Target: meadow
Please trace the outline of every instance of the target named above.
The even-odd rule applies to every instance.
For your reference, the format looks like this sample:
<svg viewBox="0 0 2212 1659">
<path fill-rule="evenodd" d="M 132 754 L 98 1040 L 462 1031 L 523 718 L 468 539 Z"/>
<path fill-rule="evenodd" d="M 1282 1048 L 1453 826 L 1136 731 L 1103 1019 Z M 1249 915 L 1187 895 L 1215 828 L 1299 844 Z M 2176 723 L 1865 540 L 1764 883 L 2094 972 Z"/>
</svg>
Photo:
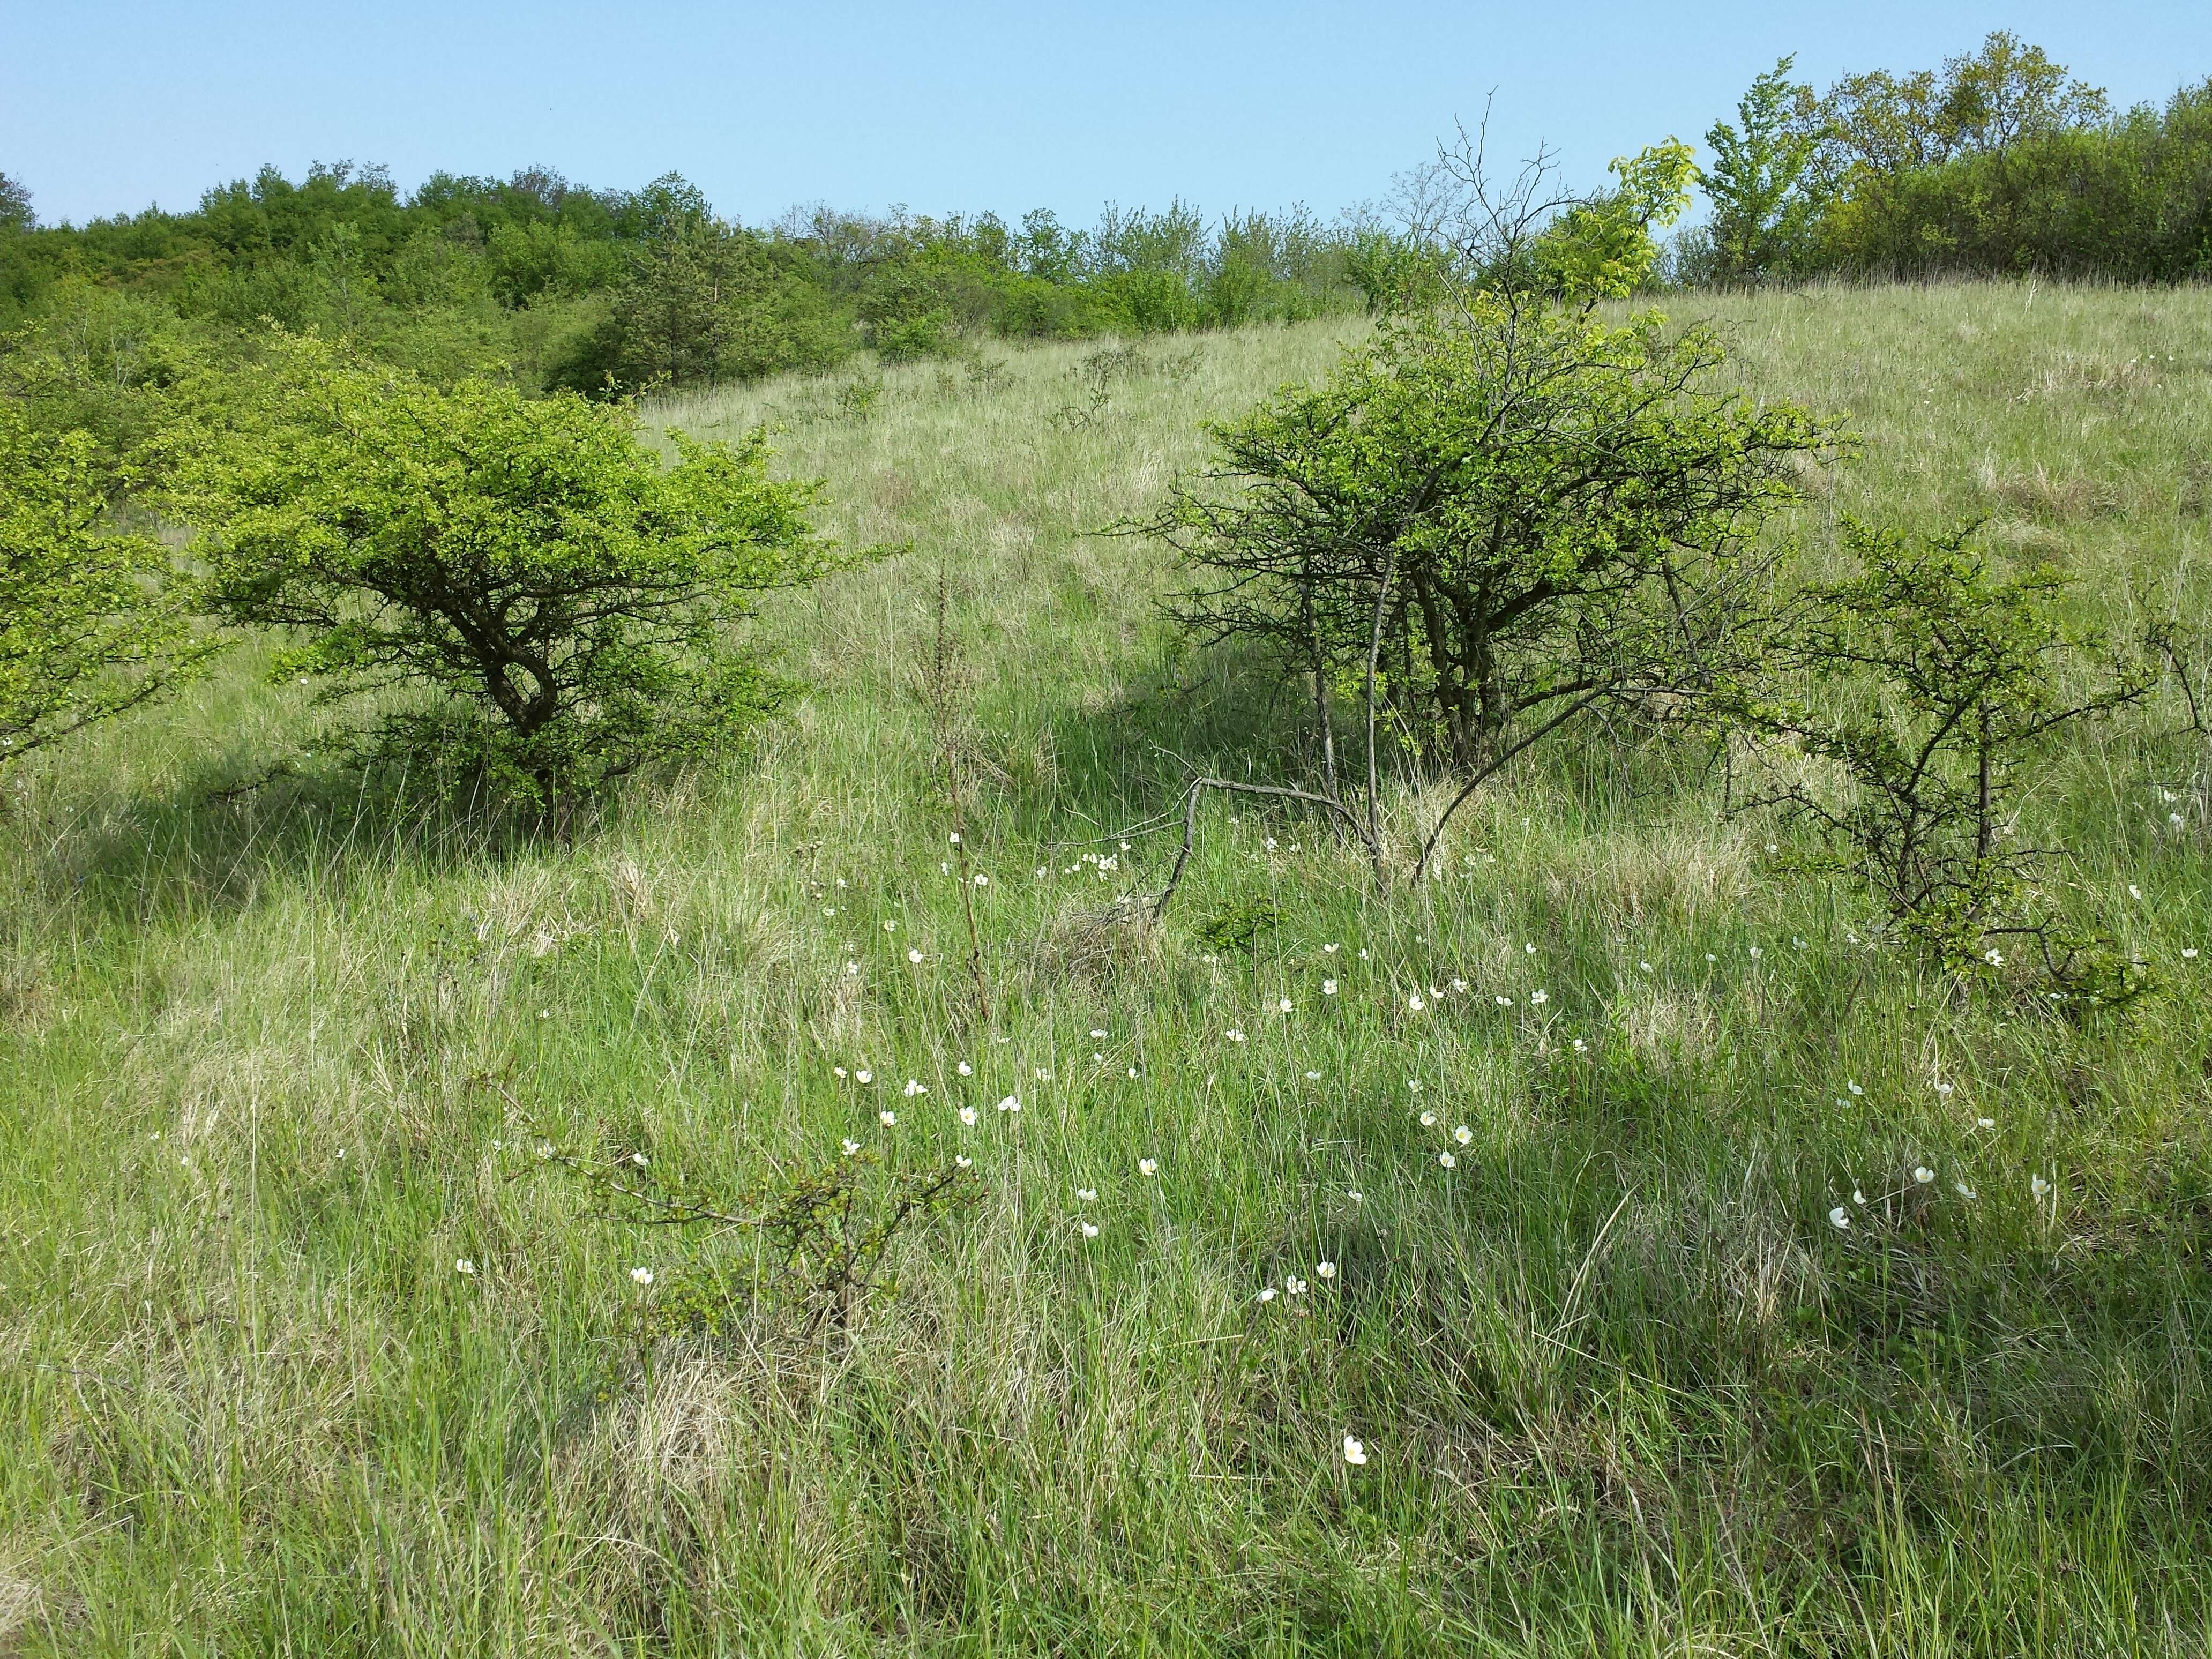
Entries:
<svg viewBox="0 0 2212 1659">
<path fill-rule="evenodd" d="M 1030 348 L 688 395 L 651 413 L 704 436 L 773 423 L 784 472 L 826 478 L 825 530 L 903 551 L 769 607 L 763 631 L 813 692 L 726 763 L 637 783 L 565 838 L 532 835 L 405 776 L 345 777 L 297 761 L 313 714 L 249 646 L 184 696 L 7 774 L 0 871 L 0 1654 L 2202 1654 L 2212 1650 L 2212 758 L 2174 698 L 2075 732 L 2035 792 L 2038 823 L 2165 988 L 2128 1021 L 2079 1026 L 1954 988 L 1863 936 L 1859 901 L 1773 867 L 1763 820 L 1729 815 L 1707 755 L 1595 724 L 1496 781 L 1454 823 L 1440 879 L 1376 891 L 1360 854 L 1298 810 L 1211 803 L 1173 908 L 1147 920 L 1182 831 L 1156 825 L 1194 769 L 1275 778 L 1302 766 L 1297 694 L 1235 653 L 1192 651 L 1158 614 L 1175 573 L 1144 539 L 1098 534 L 1204 460 L 1202 422 L 1326 369 L 1364 324 L 1344 318 L 1196 337 Z M 2212 296 L 2203 290 L 1965 283 L 1673 298 L 1723 329 L 1746 386 L 1850 418 L 1863 446 L 1789 517 L 1809 569 L 1832 562 L 1840 515 L 1928 527 L 1984 517 L 1991 544 L 2061 564 L 2082 613 L 2121 628 L 2201 606 L 2212 520 Z M 884 1176 L 965 1160 L 975 1197 L 896 1236 L 897 1279 L 840 1326 L 755 1297 L 763 1260 L 750 1233 L 612 1218 L 541 1144 L 659 1190 L 727 1194 L 852 1160 Z M 1405 860 L 1450 790 L 1402 776 L 1387 794 L 1393 855 Z"/>
</svg>

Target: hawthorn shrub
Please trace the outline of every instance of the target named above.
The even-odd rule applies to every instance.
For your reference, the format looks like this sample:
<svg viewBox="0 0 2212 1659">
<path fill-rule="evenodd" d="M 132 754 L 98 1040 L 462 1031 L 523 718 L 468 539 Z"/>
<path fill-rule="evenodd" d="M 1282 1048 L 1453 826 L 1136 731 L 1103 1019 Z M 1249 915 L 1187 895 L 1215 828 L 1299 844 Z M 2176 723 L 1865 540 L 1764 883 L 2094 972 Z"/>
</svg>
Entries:
<svg viewBox="0 0 2212 1659">
<path fill-rule="evenodd" d="M 855 559 L 814 535 L 806 517 L 819 485 L 770 479 L 764 432 L 733 445 L 672 435 L 672 466 L 642 442 L 634 410 L 564 393 L 532 401 L 507 386 L 471 378 L 445 390 L 315 337 L 276 335 L 262 363 L 206 398 L 196 419 L 173 438 L 167 505 L 198 532 L 204 604 L 229 623 L 282 630 L 291 641 L 274 672 L 324 681 L 331 697 L 399 690 L 421 694 L 387 709 L 368 734 L 371 749 L 431 750 L 469 761 L 544 810 L 650 763 L 711 753 L 777 704 L 792 690 L 735 637 L 763 593 L 805 585 Z"/>
</svg>

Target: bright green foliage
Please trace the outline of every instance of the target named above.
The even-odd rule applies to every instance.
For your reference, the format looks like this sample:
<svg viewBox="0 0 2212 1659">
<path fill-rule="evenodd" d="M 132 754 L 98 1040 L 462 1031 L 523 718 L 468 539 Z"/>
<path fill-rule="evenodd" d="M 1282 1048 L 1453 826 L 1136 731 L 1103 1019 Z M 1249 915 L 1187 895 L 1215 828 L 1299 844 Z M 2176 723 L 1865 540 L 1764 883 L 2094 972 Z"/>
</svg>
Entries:
<svg viewBox="0 0 2212 1659">
<path fill-rule="evenodd" d="M 786 689 L 728 638 L 761 592 L 804 584 L 841 562 L 807 528 L 814 486 L 769 480 L 764 434 L 735 446 L 679 438 L 673 467 L 640 442 L 634 413 L 562 393 L 534 403 L 502 386 L 469 380 L 449 391 L 359 362 L 319 339 L 281 337 L 227 402 L 180 440 L 171 503 L 199 532 L 206 603 L 231 622 L 294 632 L 277 672 L 326 678 L 342 693 L 400 687 L 429 690 L 436 706 L 386 716 L 392 737 L 462 733 L 498 771 L 543 802 L 587 789 L 650 761 L 710 752 L 777 701 Z"/>
<path fill-rule="evenodd" d="M 1452 325 L 1420 318 L 1393 324 L 1321 386 L 1292 388 L 1244 419 L 1212 427 L 1219 458 L 1207 477 L 1237 493 L 1181 489 L 1150 529 L 1181 549 L 1204 583 L 1178 602 L 1184 619 L 1205 637 L 1255 636 L 1322 685 L 1362 674 L 1379 623 L 1394 710 L 1410 739 L 1461 767 L 1483 767 L 1568 708 L 1685 684 L 1728 653 L 1757 587 L 1739 556 L 1768 515 L 1796 496 L 1794 461 L 1831 447 L 1832 428 L 1793 404 L 1759 405 L 1716 383 L 1723 353 L 1709 331 L 1671 330 L 1654 313 L 1613 326 L 1584 313 L 1524 306 L 1476 292 Z"/>
<path fill-rule="evenodd" d="M 109 507 L 97 443 L 85 433 L 35 433 L 18 409 L 0 399 L 0 761 L 11 757 L 156 696 L 214 651 L 214 644 L 194 635 L 189 613 L 171 581 L 171 556 L 164 545 L 145 536 L 109 533 L 104 526 Z"/>
<path fill-rule="evenodd" d="M 1570 301 L 1586 302 L 1630 295 L 1650 283 L 1662 255 L 1651 232 L 1672 225 L 1688 204 L 1691 184 L 1697 175 L 1692 146 L 1671 139 L 1610 164 L 1619 185 L 1569 210 L 1534 246 L 1534 257 L 1544 288 Z"/>
<path fill-rule="evenodd" d="M 1813 862 L 1860 884 L 1883 908 L 1899 936 L 1948 969 L 1989 981 L 2028 982 L 2052 999 L 2089 1006 L 2124 1003 L 2142 988 L 2135 966 L 2061 917 L 2037 882 L 2047 861 L 2024 817 L 2028 787 L 2060 728 L 2142 698 L 2157 678 L 2141 664 L 2121 660 L 2083 684 L 2080 662 L 2100 645 L 2094 635 L 2063 626 L 2056 605 L 2068 580 L 2046 565 L 2006 577 L 1961 534 L 1925 540 L 1847 522 L 1843 538 L 1863 574 L 1808 589 L 1780 631 L 1768 668 L 1803 685 L 1803 695 L 1749 700 L 1729 711 L 1746 732 L 1764 739 L 1778 781 L 1761 799 L 1814 828 L 1832 848 Z"/>
<path fill-rule="evenodd" d="M 1817 141 L 1795 117 L 1810 89 L 1794 86 L 1788 78 L 1794 59 L 1786 56 L 1757 78 L 1737 106 L 1741 129 L 1719 121 L 1705 135 L 1715 162 L 1697 175 L 1713 206 L 1710 234 L 1714 276 L 1724 281 L 1754 283 L 1789 271 L 1802 257 L 1819 204 L 1806 185 Z"/>
</svg>

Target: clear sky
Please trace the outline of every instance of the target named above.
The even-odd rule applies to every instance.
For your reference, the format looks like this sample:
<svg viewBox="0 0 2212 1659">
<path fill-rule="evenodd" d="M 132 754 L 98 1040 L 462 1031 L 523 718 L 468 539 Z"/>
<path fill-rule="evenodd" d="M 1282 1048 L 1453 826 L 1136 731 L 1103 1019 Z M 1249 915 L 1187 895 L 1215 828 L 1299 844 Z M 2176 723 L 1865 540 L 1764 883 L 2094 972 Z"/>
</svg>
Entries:
<svg viewBox="0 0 2212 1659">
<path fill-rule="evenodd" d="M 386 162 L 404 188 L 436 169 L 500 174 L 540 162 L 593 185 L 635 185 L 672 168 L 697 181 L 723 213 L 758 223 L 798 202 L 936 212 L 1050 207 L 1086 223 L 1106 200 L 1161 206 L 1176 194 L 1210 210 L 1304 203 L 1324 215 L 1385 193 L 1391 175 L 1423 158 L 1455 117 L 1475 118 L 1494 88 L 1493 136 L 1509 149 L 1549 139 L 1576 184 L 1595 182 L 1608 158 L 1673 134 L 1694 140 L 1780 52 L 1796 52 L 1798 76 L 1822 85 L 1852 69 L 1928 67 L 2007 27 L 2127 105 L 2212 76 L 2212 0 L 1861 1 L 1820 8 L 1756 0 L 1436 3 L 1422 0 L 1089 3 L 807 0 L 785 4 L 389 0 L 377 7 L 266 0 L 0 0 L 0 169 L 28 185 L 46 221 L 193 204 L 203 188 L 273 163 L 295 178 L 315 160 Z"/>
</svg>

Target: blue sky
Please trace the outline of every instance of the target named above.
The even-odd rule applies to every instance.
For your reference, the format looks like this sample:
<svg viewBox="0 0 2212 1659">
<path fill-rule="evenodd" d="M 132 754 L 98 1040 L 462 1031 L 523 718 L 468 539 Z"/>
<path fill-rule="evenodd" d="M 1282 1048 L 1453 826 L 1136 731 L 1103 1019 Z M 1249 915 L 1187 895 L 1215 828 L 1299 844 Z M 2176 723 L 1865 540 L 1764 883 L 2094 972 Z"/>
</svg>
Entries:
<svg viewBox="0 0 2212 1659">
<path fill-rule="evenodd" d="M 1516 151 L 1548 138 L 1576 183 L 1595 181 L 1608 158 L 1674 133 L 1694 140 L 1780 52 L 1796 52 L 1799 76 L 1821 84 L 1854 68 L 1928 66 L 2008 27 L 2128 104 L 2212 76 L 2212 0 L 2104 0 L 1988 5 L 1943 0 L 1812 8 L 1736 0 L 1692 6 L 1606 3 L 684 3 L 390 0 L 380 5 L 0 1 L 0 169 L 27 184 L 46 221 L 193 204 L 202 188 L 272 162 L 296 177 L 313 160 L 381 161 L 409 187 L 435 168 L 500 174 L 541 162 L 590 184 L 632 185 L 673 168 L 699 182 L 722 211 L 758 223 L 800 202 L 933 211 L 1050 208 L 1086 223 L 1104 201 L 1158 205 L 1177 194 L 1210 210 L 1304 202 L 1325 216 L 1383 191 L 1458 117 L 1474 118 L 1494 88 L 1493 135 Z"/>
</svg>

